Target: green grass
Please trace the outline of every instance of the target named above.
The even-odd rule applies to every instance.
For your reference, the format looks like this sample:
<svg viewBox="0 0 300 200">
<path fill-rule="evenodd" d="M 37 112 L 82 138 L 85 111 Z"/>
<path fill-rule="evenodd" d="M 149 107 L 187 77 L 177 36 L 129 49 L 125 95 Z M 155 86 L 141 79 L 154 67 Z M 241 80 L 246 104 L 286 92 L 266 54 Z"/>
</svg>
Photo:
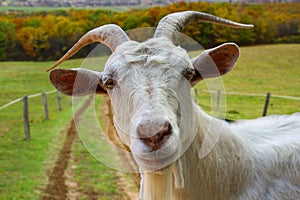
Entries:
<svg viewBox="0 0 300 200">
<path fill-rule="evenodd" d="M 246 47 L 242 48 L 240 58 L 236 67 L 228 75 L 224 77 L 224 81 L 227 91 L 262 93 L 271 92 L 281 95 L 300 96 L 300 64 L 299 66 L 300 60 L 299 54 L 300 50 L 300 44 L 282 44 L 280 45 L 270 45 Z"/>
<path fill-rule="evenodd" d="M 101 126 L 102 130 L 105 125 L 101 117 L 104 115 L 104 111 L 101 105 L 104 100 L 101 96 L 97 96 L 92 104 L 81 117 L 79 122 L 76 125 L 79 137 L 73 148 L 75 153 L 73 163 L 76 167 L 75 174 L 75 180 L 79 185 L 82 192 L 87 195 L 92 189 L 97 196 L 104 200 L 117 199 L 122 199 L 122 191 L 118 186 L 119 174 L 125 175 L 121 172 L 116 175 L 116 165 L 118 170 L 124 170 L 125 168 L 120 161 L 118 153 L 116 151 L 112 151 L 113 147 L 107 141 L 103 132 L 97 127 Z M 126 184 L 130 184 L 133 180 L 128 180 Z"/>
<path fill-rule="evenodd" d="M 45 72 L 48 67 L 54 62 L 0 62 L 0 68 L 1 72 L 0 77 L 0 105 L 3 105 L 8 102 L 12 100 L 26 95 L 38 93 L 45 91 L 49 91 L 55 89 L 51 85 L 48 77 L 49 73 Z"/>
<path fill-rule="evenodd" d="M 22 102 L 18 102 L 0 111 L 0 158 L 1 162 L 0 167 L 0 199 L 38 199 L 42 189 L 46 183 L 46 172 L 51 167 L 51 163 L 55 160 L 58 151 L 64 138 L 64 134 L 59 133 L 71 119 L 71 113 L 70 98 L 62 95 L 62 101 L 63 111 L 58 111 L 56 93 L 47 95 L 49 113 L 50 121 L 45 121 L 44 116 L 41 96 L 29 99 L 29 113 L 31 136 L 31 141 L 24 141 L 23 112 Z M 48 77 L 48 73 L 44 72 L 49 63 L 13 62 L 0 63 L 0 97 L 1 106 L 6 103 L 12 100 L 25 95 L 37 93 L 55 89 L 49 84 Z"/>
<path fill-rule="evenodd" d="M 272 94 L 290 96 L 300 97 L 300 59 L 299 55 L 300 49 L 300 44 L 282 44 L 278 45 L 253 46 L 241 48 L 241 54 L 238 62 L 234 69 L 222 78 L 225 89 L 226 92 L 249 93 L 254 93 L 264 95 L 268 92 Z M 226 117 L 232 119 L 254 118 L 262 116 L 262 114 L 265 101 L 265 97 L 235 95 L 227 94 L 226 97 Z M 284 99 L 271 96 L 268 114 L 289 114 L 300 111 L 300 101 Z M 200 82 L 196 87 L 199 91 L 199 103 L 203 108 L 205 110 L 209 112 L 213 111 L 215 102 L 211 102 L 209 94 L 201 92 L 203 90 L 207 90 L 206 84 Z"/>
<path fill-rule="evenodd" d="M 0 172 L 0 199 L 38 199 L 46 183 L 46 172 L 54 161 L 50 158 L 55 158 L 54 154 L 58 151 L 60 145 L 63 138 L 58 134 L 63 126 L 71 119 L 70 114 L 67 110 L 59 114 L 50 121 L 47 121 L 36 124 L 31 123 L 31 141 L 23 141 L 23 130 L 17 125 L 11 129 L 8 133 L 0 138 L 0 155 L 1 159 Z"/>
<path fill-rule="evenodd" d="M 75 172 L 75 180 L 79 185 L 79 190 L 87 196 L 92 192 L 96 196 L 104 200 L 116 199 L 122 199 L 122 194 L 120 190 L 117 186 L 117 178 L 114 170 L 109 168 L 101 163 L 90 154 L 86 150 L 82 144 L 77 140 L 74 144 L 73 149 L 75 156 L 72 162 L 76 167 Z M 89 199 L 88 197 L 83 199 Z"/>
<path fill-rule="evenodd" d="M 72 117 L 72 110 L 69 97 L 62 95 L 62 101 L 63 111 L 58 111 L 56 93 L 47 95 L 49 114 L 50 120 L 46 121 L 44 117 L 42 100 L 41 96 L 29 99 L 29 114 L 31 134 L 31 141 L 23 141 L 25 137 L 23 123 L 22 102 L 18 102 L 0 111 L 0 158 L 1 162 L 0 167 L 0 199 L 40 199 L 42 193 L 47 183 L 47 174 L 52 168 L 64 140 L 67 126 Z M 34 94 L 43 91 L 50 91 L 54 89 L 50 84 L 48 76 L 50 75 L 44 71 L 51 66 L 54 62 L 0 62 L 0 86 L 1 106 L 9 102 L 14 99 L 21 97 L 27 94 Z M 80 188 L 88 188 L 92 191 L 96 191 L 105 199 L 112 199 L 109 197 L 120 197 L 120 192 L 116 186 L 116 177 L 112 170 L 103 165 L 87 152 L 85 148 L 78 141 L 74 146 L 74 156 L 78 165 L 75 178 L 80 184 Z M 65 68 L 80 67 L 83 59 L 77 59 L 68 61 L 61 66 Z M 97 58 L 84 62 L 85 66 L 93 65 L 99 62 L 103 63 L 106 58 Z M 80 104 L 75 104 L 76 107 Z M 88 193 L 91 191 L 84 191 Z"/>
<path fill-rule="evenodd" d="M 29 99 L 30 122 L 32 141 L 23 141 L 24 133 L 22 114 L 22 102 L 17 103 L 0 111 L 0 199 L 39 199 L 41 193 L 46 184 L 47 170 L 51 169 L 51 165 L 55 160 L 64 138 L 63 130 L 72 117 L 71 108 L 68 97 L 63 96 L 63 111 L 59 112 L 57 108 L 56 97 L 55 93 L 47 96 L 49 105 L 50 121 L 44 121 L 42 102 L 41 96 Z M 300 45 L 268 45 L 264 46 L 242 47 L 241 52 L 241 57 L 236 67 L 227 75 L 223 78 L 225 89 L 229 92 L 252 93 L 264 94 L 268 92 L 279 95 L 300 96 L 300 59 L 299 55 Z M 0 62 L 0 107 L 12 100 L 28 94 L 33 94 L 53 90 L 49 82 L 48 75 L 45 71 L 54 62 Z M 111 170 L 102 165 L 85 151 L 83 147 L 77 141 L 74 146 L 74 161 L 77 166 L 75 173 L 75 179 L 81 184 L 80 188 L 91 188 L 96 191 L 101 190 L 104 197 L 108 199 L 114 195 L 119 196 L 120 192 L 115 184 L 115 176 Z M 227 117 L 233 119 L 252 118 L 261 116 L 264 104 L 264 97 L 243 96 L 235 95 L 226 95 L 226 109 Z M 299 111 L 300 101 L 283 99 L 271 97 L 270 105 L 268 114 L 287 114 Z M 204 83 L 199 83 L 196 87 L 199 92 L 199 103 L 203 109 L 209 112 L 213 111 L 215 102 L 211 102 L 209 94 L 201 91 L 207 89 Z M 102 66 L 106 58 L 96 58 L 85 62 L 84 65 L 94 69 Z M 81 67 L 82 59 L 76 59 L 65 62 L 61 68 Z"/>
</svg>

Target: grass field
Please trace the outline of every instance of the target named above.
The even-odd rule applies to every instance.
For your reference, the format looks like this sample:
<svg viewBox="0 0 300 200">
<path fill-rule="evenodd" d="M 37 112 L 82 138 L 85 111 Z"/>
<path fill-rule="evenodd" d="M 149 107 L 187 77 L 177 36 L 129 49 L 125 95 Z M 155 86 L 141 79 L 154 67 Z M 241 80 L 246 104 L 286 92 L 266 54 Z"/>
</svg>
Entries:
<svg viewBox="0 0 300 200">
<path fill-rule="evenodd" d="M 44 120 L 41 96 L 29 99 L 29 106 L 32 141 L 23 141 L 24 135 L 22 113 L 22 102 L 17 103 L 0 111 L 0 199 L 39 199 L 47 180 L 47 172 L 55 160 L 64 139 L 64 131 L 72 117 L 69 97 L 63 96 L 63 111 L 57 111 L 56 94 L 48 95 L 48 100 L 50 115 L 50 121 Z M 268 92 L 274 94 L 300 97 L 300 44 L 283 45 L 273 45 L 246 47 L 241 48 L 241 57 L 236 67 L 227 75 L 223 79 L 225 90 L 231 92 L 264 94 Z M 12 100 L 28 94 L 33 94 L 53 90 L 48 79 L 48 75 L 45 71 L 53 62 L 0 62 L 0 107 Z M 85 150 L 77 140 L 74 146 L 74 161 L 77 166 L 74 179 L 83 184 L 79 187 L 92 187 L 102 191 L 104 196 L 109 199 L 110 195 L 115 193 L 119 194 L 114 182 L 115 178 L 111 170 L 101 165 L 92 157 L 87 155 Z M 233 119 L 252 118 L 261 116 L 264 104 L 265 97 L 233 95 L 226 95 L 226 107 L 227 117 Z M 287 114 L 300 111 L 300 101 L 271 97 L 270 105 L 268 114 L 280 113 Z M 211 102 L 209 94 L 202 91 L 207 89 L 204 83 L 200 83 L 196 86 L 199 92 L 199 103 L 205 111 L 211 112 L 215 102 Z M 68 61 L 61 66 L 66 68 L 75 67 L 80 67 L 82 59 Z M 100 58 L 98 62 L 101 66 L 106 58 Z"/>
<path fill-rule="evenodd" d="M 223 77 L 224 86 L 226 92 L 249 93 L 261 94 L 264 95 L 268 92 L 275 95 L 282 95 L 300 97 L 300 59 L 299 55 L 300 49 L 300 44 L 281 44 L 279 45 L 272 45 L 245 47 L 241 48 L 241 53 L 239 61 L 233 70 Z M 260 117 L 263 111 L 265 97 L 248 96 L 238 95 L 232 95 L 228 94 L 226 97 L 226 117 L 231 119 L 252 118 Z M 300 111 L 300 101 L 271 97 L 268 111 L 268 114 L 289 114 Z M 212 104 L 216 102 L 210 102 L 210 95 L 200 92 L 207 89 L 205 84 L 198 83 L 197 87 L 199 90 L 199 103 L 206 111 L 211 111 Z"/>
<path fill-rule="evenodd" d="M 66 96 L 62 96 L 62 111 L 58 111 L 56 93 L 47 95 L 49 114 L 50 120 L 46 121 L 44 117 L 42 100 L 41 96 L 29 99 L 29 113 L 31 136 L 31 141 L 24 141 L 23 115 L 22 113 L 23 109 L 22 102 L 18 102 L 0 111 L 0 158 L 1 162 L 0 167 L 0 199 L 40 199 L 42 193 L 47 183 L 47 175 L 52 167 L 57 158 L 58 153 L 64 141 L 66 129 L 72 117 L 72 107 L 70 104 L 70 98 Z M 1 106 L 13 100 L 28 94 L 34 94 L 55 89 L 50 84 L 48 74 L 44 71 L 53 63 L 17 62 L 0 62 L 0 86 Z M 104 177 L 115 180 L 115 177 L 109 175 L 108 170 L 103 169 L 95 159 L 85 151 L 81 145 L 79 140 L 76 140 L 75 150 L 77 157 L 83 157 L 86 163 L 93 163 L 79 168 L 75 171 L 82 176 L 76 178 L 80 180 L 90 177 L 99 178 L 100 171 L 105 172 Z M 99 183 L 97 188 L 110 188 L 111 182 L 104 181 Z M 116 191 L 112 189 L 101 193 L 107 196 Z M 75 60 L 68 63 L 72 67 L 74 63 L 78 64 L 81 60 Z M 98 173 L 95 176 L 92 172 Z"/>
<path fill-rule="evenodd" d="M 29 112 L 31 135 L 31 141 L 23 141 L 24 135 L 22 107 L 22 102 L 17 103 L 0 111 L 0 158 L 1 162 L 0 169 L 0 199 L 37 199 L 46 181 L 46 170 L 49 168 L 48 163 L 52 163 L 52 159 L 54 159 L 58 149 L 59 149 L 64 138 L 59 134 L 62 129 L 71 119 L 71 107 L 69 98 L 64 98 L 62 103 L 63 111 L 59 112 L 56 101 L 56 94 L 47 95 L 50 121 L 44 120 L 43 107 L 41 96 L 35 98 L 29 99 Z M 25 95 L 39 93 L 45 91 L 54 90 L 49 84 L 48 76 L 44 71 L 43 67 L 48 66 L 50 63 L 38 63 L 24 62 L 20 63 L 14 62 L 0 63 L 1 76 L 0 74 L 0 101 L 2 105 L 12 100 Z"/>
</svg>

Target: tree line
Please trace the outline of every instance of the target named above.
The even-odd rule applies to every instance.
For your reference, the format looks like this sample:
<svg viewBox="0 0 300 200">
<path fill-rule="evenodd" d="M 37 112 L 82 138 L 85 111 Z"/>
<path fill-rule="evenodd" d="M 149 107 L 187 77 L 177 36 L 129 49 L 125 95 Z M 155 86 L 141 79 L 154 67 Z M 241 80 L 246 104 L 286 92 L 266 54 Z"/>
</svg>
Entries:
<svg viewBox="0 0 300 200">
<path fill-rule="evenodd" d="M 181 2 L 162 7 L 154 7 L 143 10 L 136 9 L 124 12 L 116 12 L 109 10 L 81 10 L 77 9 L 36 12 L 0 12 L 0 60 L 55 60 L 62 56 L 78 39 L 81 36 L 93 28 L 106 24 L 112 23 L 117 24 L 124 30 L 128 30 L 140 27 L 156 27 L 160 19 L 164 16 L 170 13 L 187 10 L 195 10 L 211 14 L 228 19 L 243 23 L 248 23 L 256 25 L 253 29 L 245 30 L 236 29 L 208 23 L 201 23 L 189 25 L 184 32 L 205 47 L 210 47 L 224 42 L 231 41 L 238 43 L 240 45 L 248 45 L 278 43 L 300 43 L 300 3 L 293 3 L 241 4 L 196 2 L 188 3 Z M 81 57 L 87 54 L 93 47 L 92 45 L 79 52 L 76 56 Z"/>
</svg>

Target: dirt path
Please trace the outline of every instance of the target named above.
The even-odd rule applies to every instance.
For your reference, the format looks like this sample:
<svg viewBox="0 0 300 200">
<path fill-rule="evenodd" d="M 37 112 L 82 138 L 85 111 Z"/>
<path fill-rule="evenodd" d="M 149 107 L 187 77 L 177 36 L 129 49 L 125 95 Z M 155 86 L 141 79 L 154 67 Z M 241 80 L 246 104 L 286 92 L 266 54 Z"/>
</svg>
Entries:
<svg viewBox="0 0 300 200">
<path fill-rule="evenodd" d="M 65 172 L 68 166 L 71 154 L 71 152 L 72 144 L 75 138 L 76 134 L 75 125 L 74 126 L 74 121 L 72 121 L 67 133 L 67 136 L 64 143 L 63 147 L 60 152 L 59 157 L 49 177 L 48 183 L 45 192 L 45 194 L 42 199 L 45 200 L 63 199 L 67 199 L 68 188 L 67 187 L 65 180 Z"/>
<path fill-rule="evenodd" d="M 42 197 L 42 200 L 74 200 L 79 199 L 84 196 L 90 200 L 94 199 L 98 199 L 99 192 L 90 190 L 88 193 L 90 194 L 82 194 L 78 189 L 78 184 L 72 180 L 73 174 L 72 166 L 69 166 L 71 160 L 72 154 L 72 146 L 76 138 L 77 133 L 74 121 L 76 121 L 83 113 L 90 104 L 93 99 L 91 98 L 85 102 L 75 115 L 75 119 L 71 121 L 68 129 L 64 144 L 60 151 L 58 158 L 52 170 L 48 176 L 48 184 L 47 184 Z M 131 200 L 137 199 L 137 192 L 130 192 L 130 186 L 121 171 L 115 173 L 118 178 L 118 187 L 120 187 L 120 190 L 124 192 L 124 195 L 122 199 Z M 135 185 L 137 186 L 138 178 L 134 178 Z M 108 126 L 112 131 L 112 124 L 108 122 Z"/>
<path fill-rule="evenodd" d="M 71 122 L 67 132 L 67 135 L 63 146 L 59 154 L 59 156 L 52 171 L 49 175 L 48 183 L 45 190 L 44 194 L 42 197 L 43 200 L 66 200 L 68 196 L 68 186 L 66 180 L 66 170 L 68 169 L 68 165 L 71 157 L 71 153 L 72 145 L 76 136 L 76 129 L 74 119 Z M 91 102 L 93 98 L 90 98 L 85 102 L 75 115 L 75 118 L 79 118 L 83 112 L 84 112 Z"/>
<path fill-rule="evenodd" d="M 119 148 L 126 152 L 130 151 L 129 148 L 122 143 L 117 135 L 117 133 L 113 123 L 113 117 L 110 99 L 106 97 L 105 102 L 102 106 L 102 118 L 104 122 L 106 129 L 104 133 L 109 140 L 115 145 Z M 139 174 L 131 174 L 132 179 L 130 184 L 127 176 L 127 180 L 125 177 L 125 173 L 120 171 L 116 171 L 115 173 L 118 178 L 118 182 L 117 184 L 119 188 L 123 191 L 124 196 L 123 200 L 134 200 L 138 199 L 138 192 L 136 191 L 132 191 L 132 187 L 136 187 L 139 188 L 140 180 Z M 119 152 L 119 155 L 127 166 L 126 168 L 129 169 L 133 169 L 137 170 L 137 166 L 134 161 L 133 157 L 128 155 L 121 152 Z"/>
</svg>

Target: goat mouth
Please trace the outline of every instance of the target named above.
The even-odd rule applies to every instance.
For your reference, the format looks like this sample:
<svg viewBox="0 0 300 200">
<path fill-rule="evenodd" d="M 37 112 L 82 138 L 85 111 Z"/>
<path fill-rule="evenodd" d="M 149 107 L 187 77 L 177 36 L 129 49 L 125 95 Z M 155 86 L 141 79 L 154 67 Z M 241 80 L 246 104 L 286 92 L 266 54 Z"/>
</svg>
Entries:
<svg viewBox="0 0 300 200">
<path fill-rule="evenodd" d="M 180 152 L 180 144 L 178 144 L 179 138 L 177 132 L 168 121 L 161 126 L 157 129 L 156 134 L 150 135 L 150 137 L 145 137 L 147 134 L 143 134 L 145 129 L 137 129 L 137 135 L 140 137 L 134 137 L 132 138 L 130 147 L 133 154 L 135 160 L 140 168 L 147 171 L 155 171 L 166 167 L 173 163 L 177 159 Z M 140 128 L 144 128 L 142 125 Z"/>
<path fill-rule="evenodd" d="M 173 163 L 178 157 L 178 153 L 180 152 L 176 151 L 171 153 L 170 152 L 166 153 L 155 151 L 157 152 L 153 152 L 146 155 L 144 154 L 141 155 L 141 154 L 134 155 L 135 160 L 140 168 L 146 171 L 154 171 L 161 170 L 167 167 Z"/>
<path fill-rule="evenodd" d="M 131 149 L 135 159 L 136 159 L 137 163 L 141 163 L 143 165 L 148 165 L 153 166 L 158 165 L 158 166 L 162 164 L 164 165 L 164 167 L 168 165 L 162 163 L 172 163 L 172 161 L 176 159 L 176 158 L 180 152 L 179 144 L 175 144 L 177 140 L 175 136 L 173 135 L 169 135 L 164 138 L 165 141 L 160 144 L 161 146 L 159 149 L 153 147 L 153 148 L 148 145 L 145 145 L 142 141 L 141 145 L 136 144 Z"/>
<path fill-rule="evenodd" d="M 165 146 L 165 145 L 172 135 L 173 131 L 172 127 L 169 122 L 166 122 L 159 131 L 155 134 L 148 137 L 144 137 L 142 136 L 144 135 L 140 134 L 139 135 L 143 137 L 138 137 L 147 148 L 148 148 L 149 152 L 154 152 L 159 150 Z M 139 128 L 138 131 L 139 133 Z"/>
<path fill-rule="evenodd" d="M 140 138 L 140 139 L 144 144 L 145 145 L 149 148 L 149 152 L 154 152 L 159 150 L 163 148 L 163 147 L 167 142 L 171 136 L 171 131 L 169 131 L 161 135 L 156 135 L 150 138 Z"/>
</svg>

